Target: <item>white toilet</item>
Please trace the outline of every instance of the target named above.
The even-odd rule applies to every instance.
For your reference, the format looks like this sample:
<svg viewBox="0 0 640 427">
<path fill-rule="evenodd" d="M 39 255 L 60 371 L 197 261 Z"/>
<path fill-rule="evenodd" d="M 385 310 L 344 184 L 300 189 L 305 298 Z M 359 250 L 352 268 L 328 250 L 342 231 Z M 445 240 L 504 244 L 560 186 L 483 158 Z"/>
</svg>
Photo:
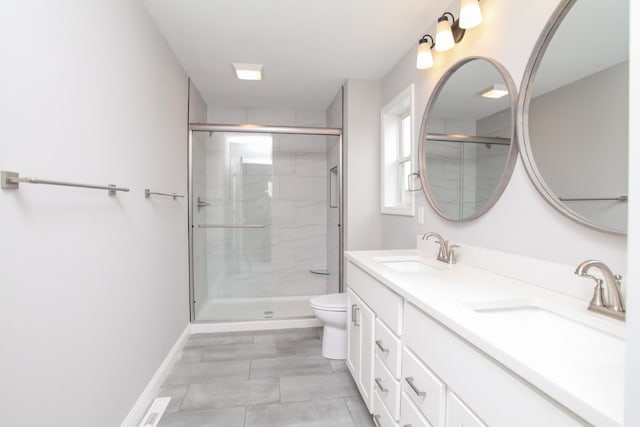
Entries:
<svg viewBox="0 0 640 427">
<path fill-rule="evenodd" d="M 320 295 L 310 298 L 310 304 L 313 312 L 316 317 L 324 323 L 322 345 L 322 354 L 325 358 L 334 359 L 345 359 L 347 348 L 347 298 L 345 293 L 337 293 L 335 294 Z"/>
</svg>

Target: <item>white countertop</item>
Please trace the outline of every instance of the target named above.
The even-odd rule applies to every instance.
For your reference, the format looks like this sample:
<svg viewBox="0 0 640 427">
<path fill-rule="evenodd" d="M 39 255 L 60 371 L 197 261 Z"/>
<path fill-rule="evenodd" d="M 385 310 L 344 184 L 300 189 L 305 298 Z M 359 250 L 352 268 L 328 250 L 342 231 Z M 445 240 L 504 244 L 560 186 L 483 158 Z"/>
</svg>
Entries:
<svg viewBox="0 0 640 427">
<path fill-rule="evenodd" d="M 584 300 L 549 290 L 526 282 L 461 263 L 452 266 L 435 260 L 430 253 L 415 250 L 355 251 L 346 252 L 347 259 L 372 275 L 406 300 L 437 320 L 494 359 L 587 421 L 598 426 L 623 426 L 625 329 L 623 322 L 587 311 L 587 304 Z M 426 265 L 425 272 L 399 272 L 384 261 L 417 260 Z M 508 307 L 533 305 L 542 309 L 526 310 L 503 310 L 499 308 L 502 302 Z"/>
</svg>

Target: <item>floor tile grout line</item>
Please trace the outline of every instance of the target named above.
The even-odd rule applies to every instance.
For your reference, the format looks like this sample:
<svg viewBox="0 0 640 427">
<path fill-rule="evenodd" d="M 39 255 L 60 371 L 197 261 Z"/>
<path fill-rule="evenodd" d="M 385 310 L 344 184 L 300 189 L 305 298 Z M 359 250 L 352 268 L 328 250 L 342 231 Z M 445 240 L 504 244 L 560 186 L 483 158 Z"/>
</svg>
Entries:
<svg viewBox="0 0 640 427">
<path fill-rule="evenodd" d="M 351 410 L 347 402 L 347 397 L 343 397 L 342 399 L 345 405 L 351 419 L 353 425 L 356 426 L 356 420 L 355 420 Z"/>
<path fill-rule="evenodd" d="M 191 386 L 191 384 L 188 384 L 182 397 L 178 406 L 177 412 L 180 412 L 185 399 L 188 392 Z"/>
</svg>

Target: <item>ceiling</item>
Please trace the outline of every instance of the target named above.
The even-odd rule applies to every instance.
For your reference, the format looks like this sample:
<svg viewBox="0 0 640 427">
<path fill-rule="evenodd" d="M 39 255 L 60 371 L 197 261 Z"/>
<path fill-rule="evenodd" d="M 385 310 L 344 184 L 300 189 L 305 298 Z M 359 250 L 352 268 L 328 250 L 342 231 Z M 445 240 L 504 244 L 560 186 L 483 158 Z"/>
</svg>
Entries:
<svg viewBox="0 0 640 427">
<path fill-rule="evenodd" d="M 186 71 L 209 105 L 245 108 L 287 108 L 325 110 L 347 78 L 380 80 L 437 20 L 452 0 L 165 0 L 142 0 Z M 264 63 L 263 81 L 238 81 L 231 66 L 235 63 Z M 452 10 L 457 17 L 459 10 Z"/>
</svg>

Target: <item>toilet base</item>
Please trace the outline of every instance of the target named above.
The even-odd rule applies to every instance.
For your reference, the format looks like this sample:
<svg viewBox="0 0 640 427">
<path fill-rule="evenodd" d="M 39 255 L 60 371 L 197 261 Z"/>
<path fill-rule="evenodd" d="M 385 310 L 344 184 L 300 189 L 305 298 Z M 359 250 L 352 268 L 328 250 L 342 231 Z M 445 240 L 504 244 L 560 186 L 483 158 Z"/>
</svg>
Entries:
<svg viewBox="0 0 640 427">
<path fill-rule="evenodd" d="M 346 329 L 342 329 L 330 326 L 325 324 L 323 329 L 322 346 L 322 356 L 329 359 L 341 360 L 346 359 L 347 347 L 347 333 Z"/>
</svg>

